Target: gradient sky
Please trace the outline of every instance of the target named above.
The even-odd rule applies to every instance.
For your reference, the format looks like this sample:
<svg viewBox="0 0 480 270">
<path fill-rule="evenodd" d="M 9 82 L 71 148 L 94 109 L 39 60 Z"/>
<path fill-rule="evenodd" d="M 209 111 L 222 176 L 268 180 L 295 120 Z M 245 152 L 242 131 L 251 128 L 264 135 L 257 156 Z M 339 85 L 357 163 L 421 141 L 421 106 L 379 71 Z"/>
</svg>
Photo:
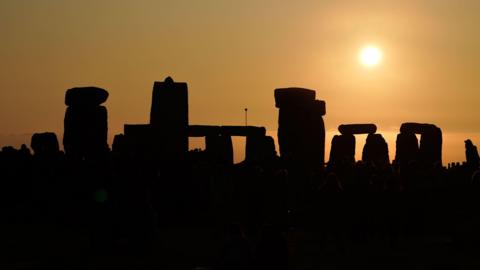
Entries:
<svg viewBox="0 0 480 270">
<path fill-rule="evenodd" d="M 317 98 L 327 101 L 326 126 L 328 130 L 327 144 L 340 123 L 375 122 L 389 142 L 390 154 L 394 154 L 394 143 L 400 124 L 407 121 L 435 123 L 444 130 L 444 161 L 464 161 L 463 140 L 468 137 L 480 144 L 480 1 L 437 0 L 425 1 L 364 1 L 198 0 L 183 1 L 137 0 L 0 0 L 0 145 L 27 143 L 32 132 L 53 131 L 61 138 L 63 133 L 64 91 L 70 87 L 95 85 L 106 89 L 111 93 L 108 102 L 110 136 L 122 132 L 124 123 L 148 123 L 153 82 L 171 75 L 175 80 L 189 82 L 190 124 L 244 124 L 243 108 L 249 107 L 249 124 L 265 126 L 273 135 L 277 127 L 277 110 L 274 106 L 273 89 L 280 87 L 298 86 L 317 90 Z M 369 70 L 358 64 L 358 51 L 367 44 L 375 44 L 383 51 L 384 59 L 380 66 Z"/>
</svg>

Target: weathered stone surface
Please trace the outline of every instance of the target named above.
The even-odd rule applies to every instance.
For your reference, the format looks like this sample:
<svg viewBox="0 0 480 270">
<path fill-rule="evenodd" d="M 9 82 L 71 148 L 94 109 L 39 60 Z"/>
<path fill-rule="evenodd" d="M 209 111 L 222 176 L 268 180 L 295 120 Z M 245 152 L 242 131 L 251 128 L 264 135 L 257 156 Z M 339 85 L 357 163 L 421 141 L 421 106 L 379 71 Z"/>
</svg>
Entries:
<svg viewBox="0 0 480 270">
<path fill-rule="evenodd" d="M 341 125 L 337 128 L 341 134 L 374 134 L 377 130 L 377 128 L 375 124 L 349 124 L 345 125 Z"/>
<path fill-rule="evenodd" d="M 65 104 L 68 106 L 99 106 L 107 100 L 109 95 L 107 91 L 101 88 L 95 87 L 78 87 L 72 88 L 67 90 L 65 97 Z"/>
<path fill-rule="evenodd" d="M 275 103 L 277 108 L 289 107 L 308 106 L 315 100 L 315 91 L 313 90 L 302 88 L 295 88 L 283 88 L 275 89 L 274 93 L 275 99 Z"/>
<path fill-rule="evenodd" d="M 389 165 L 390 163 L 389 159 L 388 146 L 385 140 L 381 134 L 369 134 L 367 137 L 366 143 L 363 150 L 362 155 L 362 162 L 370 162 L 374 164 L 379 167 L 383 167 Z"/>
<path fill-rule="evenodd" d="M 355 147 L 356 143 L 354 135 L 350 134 L 346 134 L 344 135 L 335 135 L 332 140 L 330 155 L 329 164 L 343 163 L 355 163 Z"/>
<path fill-rule="evenodd" d="M 31 139 L 31 147 L 33 150 L 35 155 L 38 156 L 50 156 L 58 154 L 59 150 L 59 143 L 56 134 L 51 132 L 47 132 L 43 133 L 34 133 Z"/>
</svg>

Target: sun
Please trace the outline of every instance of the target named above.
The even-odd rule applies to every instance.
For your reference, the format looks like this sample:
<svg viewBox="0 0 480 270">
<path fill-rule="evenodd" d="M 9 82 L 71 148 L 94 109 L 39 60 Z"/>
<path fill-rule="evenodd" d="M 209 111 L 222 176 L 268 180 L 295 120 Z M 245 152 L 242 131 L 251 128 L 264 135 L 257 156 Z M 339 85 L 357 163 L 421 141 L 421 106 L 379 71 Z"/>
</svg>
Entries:
<svg viewBox="0 0 480 270">
<path fill-rule="evenodd" d="M 381 50 L 378 48 L 374 46 L 366 46 L 360 50 L 359 59 L 362 65 L 366 66 L 367 67 L 373 67 L 378 65 L 381 61 L 383 56 Z"/>
</svg>

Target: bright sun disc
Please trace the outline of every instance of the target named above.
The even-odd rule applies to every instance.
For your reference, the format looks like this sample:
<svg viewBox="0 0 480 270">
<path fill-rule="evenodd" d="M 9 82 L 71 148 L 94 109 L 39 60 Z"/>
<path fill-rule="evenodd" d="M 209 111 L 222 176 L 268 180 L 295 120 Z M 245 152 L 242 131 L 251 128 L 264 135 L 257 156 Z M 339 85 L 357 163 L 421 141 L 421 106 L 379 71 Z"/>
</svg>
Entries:
<svg viewBox="0 0 480 270">
<path fill-rule="evenodd" d="M 380 62 L 382 58 L 382 54 L 380 50 L 376 47 L 370 46 L 363 48 L 360 53 L 360 62 L 364 65 L 368 67 L 372 67 L 378 65 Z"/>
</svg>

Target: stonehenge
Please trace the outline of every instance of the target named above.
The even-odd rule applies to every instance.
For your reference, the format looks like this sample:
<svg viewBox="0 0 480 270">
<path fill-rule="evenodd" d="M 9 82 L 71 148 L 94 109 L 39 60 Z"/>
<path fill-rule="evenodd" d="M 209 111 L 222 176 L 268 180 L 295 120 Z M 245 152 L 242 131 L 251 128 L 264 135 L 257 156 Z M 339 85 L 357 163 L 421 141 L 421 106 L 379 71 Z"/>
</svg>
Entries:
<svg viewBox="0 0 480 270">
<path fill-rule="evenodd" d="M 188 137 L 205 137 L 208 153 L 217 160 L 229 164 L 233 164 L 233 155 L 232 136 L 246 136 L 246 160 L 260 160 L 266 155 L 270 155 L 276 151 L 264 127 L 248 126 L 221 126 L 189 125 L 188 108 L 188 84 L 183 82 L 176 82 L 169 76 L 163 82 L 154 82 L 149 124 L 137 125 L 125 125 L 124 134 L 115 137 L 113 146 L 116 153 L 134 149 L 136 153 L 143 153 L 158 161 L 166 159 L 184 160 L 188 152 Z M 275 106 L 279 108 L 278 123 L 278 141 L 281 158 L 289 165 L 314 168 L 322 166 L 325 162 L 325 126 L 323 117 L 326 113 L 326 105 L 324 101 L 316 99 L 316 91 L 308 89 L 291 87 L 274 89 Z M 66 110 L 64 124 L 63 147 L 68 158 L 86 159 L 100 156 L 108 152 L 109 148 L 107 143 L 108 127 L 108 111 L 102 104 L 107 101 L 109 94 L 106 90 L 96 87 L 75 87 L 67 90 L 65 96 Z M 442 164 L 442 131 L 436 125 L 408 122 L 401 125 L 396 144 L 395 163 L 402 164 L 412 161 L 418 161 L 427 164 Z M 376 134 L 377 128 L 375 124 L 343 124 L 338 127 L 339 135 L 333 136 L 329 162 L 355 161 L 355 134 L 369 134 L 362 154 L 362 161 L 378 164 L 389 164 L 388 146 L 382 135 Z M 36 154 L 49 153 L 59 151 L 52 134 L 35 134 L 32 138 L 32 148 Z M 468 143 L 469 158 L 474 160 L 473 147 Z M 421 136 L 418 141 L 417 134 Z"/>
<path fill-rule="evenodd" d="M 124 136 L 121 140 L 123 148 L 132 155 L 150 161 L 158 166 L 165 161 L 178 161 L 185 160 L 188 150 L 188 87 L 186 83 L 182 82 L 174 82 L 171 77 L 167 77 L 163 82 L 154 82 L 152 94 L 152 100 L 150 114 L 150 123 L 146 124 L 124 125 Z"/>
<path fill-rule="evenodd" d="M 266 137 L 266 130 L 264 127 L 248 126 L 217 126 L 195 125 L 188 126 L 188 137 L 206 137 L 206 151 L 209 157 L 222 163 L 227 164 L 233 164 L 233 146 L 231 136 L 241 136 L 246 138 L 245 161 L 261 161 L 265 155 L 263 151 L 271 151 L 271 141 L 267 139 L 272 137 Z M 275 147 L 273 143 L 273 152 Z"/>
<path fill-rule="evenodd" d="M 432 124 L 413 123 L 409 122 L 407 123 L 403 123 L 400 128 L 400 132 L 397 136 L 396 147 L 396 154 L 395 161 L 400 166 L 404 165 L 412 161 L 420 162 L 425 165 L 442 165 L 442 132 L 440 128 Z M 419 145 L 415 134 L 420 134 L 420 143 Z"/>
<path fill-rule="evenodd" d="M 320 100 L 315 100 L 315 91 L 302 88 L 281 88 L 275 90 L 274 94 L 276 107 L 279 108 L 278 133 L 278 139 L 280 151 L 280 156 L 288 163 L 292 165 L 299 165 L 313 168 L 324 164 L 325 148 L 325 129 L 323 117 L 326 113 L 325 102 Z"/>
<path fill-rule="evenodd" d="M 354 135 L 359 134 L 368 134 L 365 145 L 362 152 L 362 161 L 365 162 L 371 163 L 379 167 L 383 167 L 390 164 L 388 152 L 388 146 L 385 140 L 381 134 L 375 134 L 377 128 L 375 124 L 349 124 L 347 125 L 341 125 L 337 128 L 342 135 L 335 135 L 332 140 L 332 143 L 329 162 L 331 164 L 351 163 L 355 162 L 355 152 L 356 140 Z"/>
<path fill-rule="evenodd" d="M 64 125 L 64 132 L 63 143 L 65 152 L 67 157 L 77 159 L 96 159 L 106 154 L 109 150 L 107 142 L 108 128 L 108 122 L 107 109 L 100 105 L 108 99 L 108 92 L 103 89 L 95 87 L 83 87 L 81 88 L 74 88 L 67 90 L 65 97 L 65 104 L 68 106 L 65 114 Z"/>
<path fill-rule="evenodd" d="M 150 116 L 150 125 L 159 130 L 158 135 L 162 136 L 158 139 L 158 143 L 164 144 L 162 148 L 167 149 L 166 155 L 184 156 L 188 151 L 188 87 L 186 83 L 174 82 L 171 77 L 167 77 L 164 82 L 155 82 L 153 87 L 152 98 L 152 102 Z"/>
<path fill-rule="evenodd" d="M 207 156 L 213 161 L 224 164 L 233 164 L 233 148 L 231 136 L 243 136 L 247 138 L 246 149 L 246 160 L 250 160 L 259 155 L 257 151 L 264 141 L 266 131 L 265 127 L 245 126 L 220 126 L 198 125 L 188 125 L 188 87 L 186 83 L 174 82 L 171 77 L 167 77 L 164 82 L 154 82 L 151 111 L 149 124 L 129 125 L 124 125 L 124 137 L 121 138 L 122 146 L 133 155 L 139 155 L 150 160 L 162 161 L 169 160 L 183 160 L 188 152 L 188 137 L 205 137 Z M 117 142 L 121 141 L 119 136 Z"/>
</svg>

